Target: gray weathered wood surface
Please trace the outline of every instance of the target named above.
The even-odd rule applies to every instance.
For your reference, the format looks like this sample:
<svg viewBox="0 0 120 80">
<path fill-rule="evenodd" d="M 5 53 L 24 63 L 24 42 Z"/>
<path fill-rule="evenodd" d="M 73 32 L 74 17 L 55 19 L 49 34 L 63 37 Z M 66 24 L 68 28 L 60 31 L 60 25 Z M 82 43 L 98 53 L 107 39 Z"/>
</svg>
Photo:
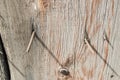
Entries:
<svg viewBox="0 0 120 80">
<path fill-rule="evenodd" d="M 120 0 L 0 0 L 0 33 L 2 37 L 5 48 L 9 61 L 10 70 L 11 76 L 11 80 L 120 80 L 120 56 L 119 52 L 120 44 L 120 15 L 119 17 L 120 11 Z M 60 66 L 51 55 L 40 42 L 35 36 L 32 43 L 32 44 L 28 53 L 25 52 L 31 36 L 31 31 L 32 31 L 30 19 L 34 17 L 36 24 L 39 25 L 36 30 L 36 33 L 48 48 L 56 57 L 60 62 L 61 64 L 66 65 L 70 72 L 70 76 L 64 77 L 64 78 L 60 75 L 58 73 Z M 87 32 L 91 42 L 91 44 L 108 63 L 114 70 L 115 72 L 99 57 L 90 47 L 89 44 L 84 44 L 84 31 L 86 25 Z M 104 40 L 105 32 L 108 40 Z"/>
</svg>

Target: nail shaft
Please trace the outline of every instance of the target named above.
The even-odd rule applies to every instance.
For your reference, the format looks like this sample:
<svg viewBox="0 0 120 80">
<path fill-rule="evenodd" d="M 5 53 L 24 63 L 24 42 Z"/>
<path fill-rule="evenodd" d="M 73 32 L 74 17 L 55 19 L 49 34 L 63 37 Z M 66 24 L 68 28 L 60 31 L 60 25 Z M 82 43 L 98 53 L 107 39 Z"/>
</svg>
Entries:
<svg viewBox="0 0 120 80">
<path fill-rule="evenodd" d="M 33 39 L 35 35 L 35 31 L 33 31 L 30 39 L 29 43 L 27 47 L 26 52 L 29 52 Z"/>
</svg>

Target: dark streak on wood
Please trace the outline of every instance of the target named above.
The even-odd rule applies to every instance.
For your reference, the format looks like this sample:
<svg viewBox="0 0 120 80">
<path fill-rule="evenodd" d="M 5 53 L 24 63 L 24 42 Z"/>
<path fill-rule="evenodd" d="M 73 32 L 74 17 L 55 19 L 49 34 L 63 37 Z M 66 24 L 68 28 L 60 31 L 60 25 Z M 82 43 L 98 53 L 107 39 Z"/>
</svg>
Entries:
<svg viewBox="0 0 120 80">
<path fill-rule="evenodd" d="M 42 40 L 43 39 L 39 38 L 37 34 L 35 34 L 36 37 L 41 44 L 49 53 L 53 58 L 53 60 L 54 58 L 56 62 L 62 67 L 63 67 L 63 66 L 53 53 Z"/>
<path fill-rule="evenodd" d="M 73 56 L 68 57 L 63 64 L 63 66 L 68 67 L 70 67 L 74 62 L 74 56 L 72 55 Z"/>
<path fill-rule="evenodd" d="M 112 16 L 114 16 L 114 0 L 112 0 Z"/>
<path fill-rule="evenodd" d="M 9 58 L 8 56 L 8 60 L 13 67 L 19 72 L 22 76 L 23 77 L 25 78 L 25 74 L 22 72 L 21 71 L 17 66 L 16 68 L 16 66 Z"/>
<path fill-rule="evenodd" d="M 112 78 L 115 76 L 113 75 L 109 76 Z"/>
<path fill-rule="evenodd" d="M 0 34 L 0 52 L 3 54 L 0 54 L 0 65 L 1 63 L 0 68 L 0 74 L 2 74 L 0 77 L 1 80 L 11 80 L 11 78 L 10 74 L 11 76 L 9 67 L 8 62 L 8 61 L 6 53 L 3 42 Z"/>
</svg>

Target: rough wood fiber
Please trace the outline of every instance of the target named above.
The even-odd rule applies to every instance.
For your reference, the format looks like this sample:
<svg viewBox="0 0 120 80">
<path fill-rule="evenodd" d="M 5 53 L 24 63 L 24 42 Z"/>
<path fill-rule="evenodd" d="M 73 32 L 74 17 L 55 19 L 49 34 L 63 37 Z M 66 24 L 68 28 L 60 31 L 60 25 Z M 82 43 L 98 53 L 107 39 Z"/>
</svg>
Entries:
<svg viewBox="0 0 120 80">
<path fill-rule="evenodd" d="M 0 34 L 1 34 L 9 60 L 10 69 L 11 73 L 11 80 L 119 80 L 120 70 L 120 62 L 119 60 L 120 56 L 119 51 L 120 43 L 119 26 L 120 20 L 119 16 L 120 12 L 120 4 L 119 0 L 37 0 L 32 1 L 26 0 L 0 0 L 0 15 L 2 16 L 0 19 Z M 54 54 L 61 64 L 65 66 L 69 69 L 70 75 L 65 77 L 59 73 L 60 66 L 51 55 L 45 47 L 38 39 L 39 38 L 34 37 L 29 53 L 25 52 L 30 38 L 32 29 L 31 28 L 30 18 L 34 16 L 38 25 L 36 33 L 38 36 L 44 43 L 50 51 Z M 91 49 L 87 43 L 84 43 L 84 32 L 85 26 L 92 45 L 99 53 L 106 62 L 113 68 L 115 72 L 113 72 L 109 66 Z M 36 13 L 39 15 L 35 18 Z M 38 10 L 34 10 L 37 6 Z M 103 39 L 106 38 L 105 35 L 106 33 L 107 39 Z"/>
</svg>

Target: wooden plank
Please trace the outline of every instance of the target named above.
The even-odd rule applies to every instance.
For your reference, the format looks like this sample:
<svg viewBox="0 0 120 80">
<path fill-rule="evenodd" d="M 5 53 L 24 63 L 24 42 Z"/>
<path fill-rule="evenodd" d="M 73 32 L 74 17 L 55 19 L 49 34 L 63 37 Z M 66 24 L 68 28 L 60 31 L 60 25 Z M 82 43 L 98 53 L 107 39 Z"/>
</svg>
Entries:
<svg viewBox="0 0 120 80">
<path fill-rule="evenodd" d="M 1 9 L 0 14 L 3 18 L 0 24 L 0 32 L 2 36 L 3 41 L 5 45 L 6 52 L 8 56 L 11 74 L 11 80 L 20 80 L 18 79 L 25 80 L 119 80 L 120 71 L 119 64 L 120 63 L 119 58 L 120 57 L 119 50 L 119 22 L 119 15 L 120 11 L 119 9 L 120 5 L 119 0 L 37 0 L 32 1 L 22 0 L 1 0 L 0 5 Z M 31 17 L 35 19 L 35 24 L 37 27 L 33 26 L 35 30 L 35 36 L 34 36 L 28 53 L 25 52 L 29 43 L 32 31 L 31 27 L 33 22 L 31 22 Z M 65 66 L 65 71 L 69 69 L 70 75 L 63 75 L 59 71 L 64 70 L 60 68 Z M 87 35 L 85 34 L 85 28 Z M 88 35 L 88 39 L 87 38 Z"/>
</svg>

